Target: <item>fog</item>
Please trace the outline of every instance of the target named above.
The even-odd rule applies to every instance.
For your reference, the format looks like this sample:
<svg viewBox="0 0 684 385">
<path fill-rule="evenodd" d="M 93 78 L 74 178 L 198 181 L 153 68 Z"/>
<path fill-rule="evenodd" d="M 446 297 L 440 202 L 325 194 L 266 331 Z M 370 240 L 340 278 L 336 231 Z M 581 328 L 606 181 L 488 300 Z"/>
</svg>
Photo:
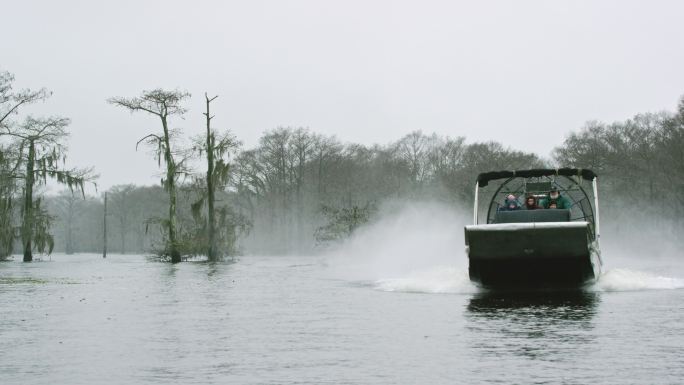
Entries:
<svg viewBox="0 0 684 385">
<path fill-rule="evenodd" d="M 5 28 L 24 32 L 8 40 L 2 62 L 4 93 L 2 112 L 12 111 L 11 104 L 25 88 L 50 90 L 5 118 L 2 142 L 4 254 L 19 251 L 16 228 L 22 214 L 20 199 L 28 161 L 20 139 L 31 117 L 61 116 L 59 138 L 42 144 L 44 159 L 53 159 L 48 150 L 54 144 L 71 174 L 46 174 L 35 184 L 35 210 L 40 216 L 42 245 L 66 252 L 99 252 L 107 239 L 110 253 L 155 253 L 167 244 L 182 245 L 191 256 L 207 234 L 209 181 L 206 177 L 206 149 L 193 138 L 205 132 L 204 95 L 214 96 L 211 125 L 213 134 L 234 139 L 229 149 L 216 152 L 223 172 L 215 182 L 225 255 L 262 255 L 317 254 L 345 243 L 370 271 L 387 269 L 386 258 L 395 264 L 381 275 L 402 275 L 441 264 L 462 247 L 461 235 L 462 211 L 472 200 L 472 183 L 478 173 L 494 170 L 568 166 L 593 169 L 599 174 L 605 239 L 633 239 L 640 248 L 655 234 L 665 239 L 652 254 L 677 254 L 676 235 L 681 232 L 684 202 L 677 193 L 684 170 L 679 152 L 682 144 L 684 53 L 676 48 L 684 36 L 677 17 L 683 10 L 678 2 L 609 2 L 456 4 L 444 1 L 375 3 L 261 2 L 200 2 L 192 7 L 182 2 L 123 2 L 105 5 L 76 2 L 24 2 L 11 4 Z M 115 102 L 150 96 L 150 91 L 177 97 L 176 114 L 167 117 L 172 139 L 135 147 L 141 138 L 161 131 L 159 116 Z M 398 230 L 432 212 L 435 220 L 386 242 Z M 635 222 L 630 213 L 644 200 L 650 201 L 649 214 Z M 109 193 L 108 236 L 104 232 L 104 192 Z M 409 261 L 395 256 L 403 253 L 423 256 Z"/>
</svg>

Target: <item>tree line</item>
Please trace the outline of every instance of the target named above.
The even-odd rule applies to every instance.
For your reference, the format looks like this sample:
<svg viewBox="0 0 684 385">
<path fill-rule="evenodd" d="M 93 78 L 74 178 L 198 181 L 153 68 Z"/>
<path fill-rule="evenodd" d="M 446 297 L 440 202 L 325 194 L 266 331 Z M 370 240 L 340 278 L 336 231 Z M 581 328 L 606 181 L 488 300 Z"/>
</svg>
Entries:
<svg viewBox="0 0 684 385">
<path fill-rule="evenodd" d="M 322 135 L 305 128 L 281 127 L 264 132 L 255 148 L 246 148 L 229 132 L 212 128 L 210 107 L 217 97 L 203 96 L 205 135 L 186 139 L 180 129 L 171 129 L 171 120 L 184 115 L 191 96 L 184 91 L 155 89 L 133 97 L 112 97 L 107 102 L 134 113 L 151 114 L 159 119 L 159 129 L 137 137 L 137 145 L 149 145 L 164 176 L 159 186 L 118 185 L 108 190 L 108 243 L 112 251 L 126 253 L 153 252 L 176 263 L 184 256 L 202 255 L 214 260 L 239 253 L 266 254 L 306 253 L 314 251 L 320 244 L 349 236 L 356 228 L 372 218 L 379 204 L 389 199 L 406 200 L 429 199 L 470 208 L 476 175 L 483 171 L 561 166 L 591 168 L 600 175 L 603 213 L 613 220 L 626 213 L 625 206 L 649 204 L 650 212 L 672 220 L 676 230 L 682 230 L 682 197 L 677 193 L 684 182 L 684 100 L 680 101 L 677 111 L 638 115 L 628 121 L 611 123 L 590 122 L 566 138 L 549 159 L 506 147 L 498 142 L 467 143 L 465 137 L 447 137 L 415 131 L 391 143 L 370 145 L 341 142 L 333 136 Z M 5 72 L 0 77 L 0 123 L 2 139 L 0 153 L 0 258 L 20 249 L 26 261 L 32 251 L 49 252 L 53 246 L 64 252 L 100 252 L 103 242 L 103 197 L 83 195 L 83 184 L 95 179 L 92 169 L 65 168 L 68 119 L 55 117 L 15 119 L 20 108 L 50 96 L 45 89 L 12 91 L 13 76 Z M 68 187 L 56 197 L 33 193 L 34 187 L 43 185 L 51 178 Z M 188 164 L 199 161 L 205 166 L 193 170 Z"/>
<path fill-rule="evenodd" d="M 601 208 L 609 222 L 617 226 L 639 220 L 641 230 L 654 229 L 661 233 L 674 235 L 676 240 L 684 227 L 684 146 L 684 98 L 681 98 L 675 112 L 644 113 L 622 122 L 606 123 L 591 121 L 579 130 L 568 135 L 563 144 L 554 150 L 554 161 L 574 167 L 589 168 L 599 174 L 600 184 Z"/>
<path fill-rule="evenodd" d="M 467 144 L 464 138 L 449 138 L 413 132 L 393 143 L 368 146 L 341 142 L 334 137 L 317 134 L 307 129 L 284 127 L 265 132 L 255 148 L 238 150 L 226 164 L 229 170 L 226 183 L 218 190 L 216 199 L 224 209 L 217 211 L 217 226 L 233 247 L 232 253 L 272 254 L 309 253 L 326 242 L 344 238 L 372 217 L 377 206 L 387 199 L 408 200 L 431 199 L 457 205 L 465 202 L 469 206 L 472 199 L 475 176 L 483 169 L 541 167 L 545 163 L 535 155 L 507 149 L 495 142 Z M 119 185 L 109 189 L 109 246 L 113 252 L 136 253 L 156 250 L 169 242 L 162 223 L 168 214 L 169 195 L 163 186 Z M 89 197 L 85 200 L 65 189 L 60 195 L 47 198 L 48 207 L 55 217 L 55 237 L 58 250 L 69 252 L 99 251 L 102 244 L 102 197 Z M 194 181 L 178 183 L 176 229 L 183 238 L 197 229 L 195 208 L 203 191 Z M 207 255 L 200 252 L 192 253 L 183 248 L 182 255 Z"/>
</svg>

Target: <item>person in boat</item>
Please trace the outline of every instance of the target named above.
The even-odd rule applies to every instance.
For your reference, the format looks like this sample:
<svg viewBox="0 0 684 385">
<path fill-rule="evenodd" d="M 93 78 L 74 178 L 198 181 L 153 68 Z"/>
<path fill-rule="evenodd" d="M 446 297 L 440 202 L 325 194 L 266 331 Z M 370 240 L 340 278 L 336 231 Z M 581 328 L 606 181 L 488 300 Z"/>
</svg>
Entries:
<svg viewBox="0 0 684 385">
<path fill-rule="evenodd" d="M 558 188 L 554 186 L 551 190 L 546 198 L 540 201 L 540 206 L 546 209 L 552 208 L 550 206 L 551 202 L 555 202 L 557 206 L 553 208 L 564 209 L 570 209 L 572 205 L 569 199 L 564 196 L 562 196 Z"/>
<path fill-rule="evenodd" d="M 503 206 L 499 207 L 499 211 L 514 211 L 522 209 L 517 199 L 514 194 L 509 194 L 506 198 Z"/>
<path fill-rule="evenodd" d="M 541 208 L 537 205 L 537 200 L 535 196 L 531 195 L 528 195 L 525 200 L 525 209 L 528 210 L 533 210 Z"/>
</svg>

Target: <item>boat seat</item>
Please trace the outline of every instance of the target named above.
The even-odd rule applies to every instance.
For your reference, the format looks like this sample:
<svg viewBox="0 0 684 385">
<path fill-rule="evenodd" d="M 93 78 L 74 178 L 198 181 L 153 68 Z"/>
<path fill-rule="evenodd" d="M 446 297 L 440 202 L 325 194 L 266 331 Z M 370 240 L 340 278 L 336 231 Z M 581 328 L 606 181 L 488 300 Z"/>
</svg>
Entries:
<svg viewBox="0 0 684 385">
<path fill-rule="evenodd" d="M 570 210 L 566 209 L 539 209 L 535 210 L 497 211 L 494 223 L 519 223 L 542 222 L 570 222 Z"/>
</svg>

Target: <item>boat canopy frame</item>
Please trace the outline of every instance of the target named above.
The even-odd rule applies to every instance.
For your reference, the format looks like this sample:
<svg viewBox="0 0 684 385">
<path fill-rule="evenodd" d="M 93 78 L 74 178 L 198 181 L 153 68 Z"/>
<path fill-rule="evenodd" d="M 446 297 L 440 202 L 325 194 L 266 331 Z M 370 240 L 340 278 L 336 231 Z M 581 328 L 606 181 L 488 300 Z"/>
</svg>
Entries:
<svg viewBox="0 0 684 385">
<path fill-rule="evenodd" d="M 544 197 L 549 191 L 529 191 L 528 187 L 533 190 L 545 185 L 556 188 L 571 201 L 572 205 L 570 221 L 585 221 L 589 223 L 592 237 L 597 242 L 599 238 L 599 222 L 597 176 L 594 172 L 588 169 L 566 168 L 540 169 L 505 171 L 497 171 L 478 174 L 475 188 L 474 211 L 474 224 L 478 224 L 479 200 L 480 188 L 488 186 L 489 182 L 503 180 L 492 195 L 486 212 L 488 224 L 494 223 L 497 210 L 501 206 L 498 201 L 509 194 L 513 194 L 517 197 L 531 195 L 540 198 Z M 581 183 L 588 180 L 592 185 L 591 194 L 587 192 Z"/>
<path fill-rule="evenodd" d="M 592 170 L 576 168 L 559 168 L 555 169 L 534 169 L 510 171 L 497 171 L 482 173 L 478 175 L 477 180 L 479 187 L 484 187 L 488 185 L 489 181 L 519 177 L 523 178 L 553 176 L 579 177 L 590 182 L 594 180 L 597 176 Z"/>
</svg>

